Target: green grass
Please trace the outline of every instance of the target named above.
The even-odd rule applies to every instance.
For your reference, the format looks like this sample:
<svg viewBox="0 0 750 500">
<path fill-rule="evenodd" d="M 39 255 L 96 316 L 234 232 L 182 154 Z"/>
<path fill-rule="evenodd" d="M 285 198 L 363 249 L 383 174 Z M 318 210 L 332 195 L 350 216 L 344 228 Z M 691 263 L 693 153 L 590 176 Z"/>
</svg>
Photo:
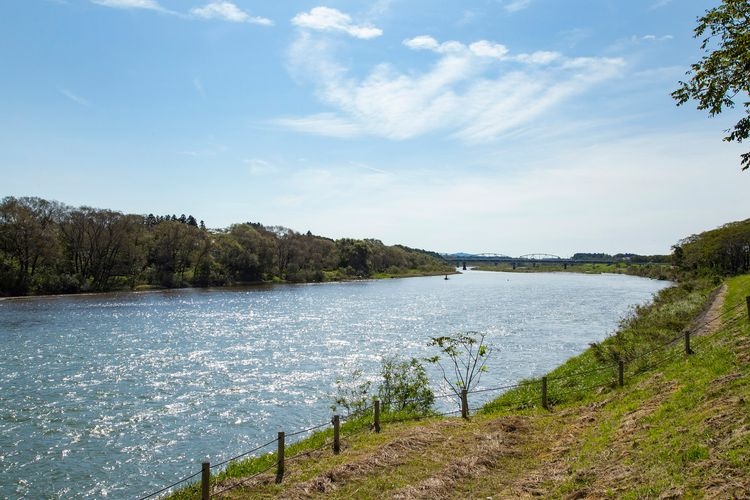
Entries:
<svg viewBox="0 0 750 500">
<path fill-rule="evenodd" d="M 355 467 L 376 457 L 384 448 L 408 441 L 415 432 L 439 432 L 438 438 L 417 450 L 406 450 L 395 464 L 365 468 L 338 481 L 325 495 L 334 498 L 377 498 L 456 474 L 455 462 L 473 464 L 471 454 L 480 452 L 486 438 L 503 418 L 523 422 L 526 428 L 508 454 L 494 457 L 495 463 L 478 476 L 455 476 L 449 484 L 451 497 L 499 497 L 517 494 L 520 488 L 550 497 L 583 495 L 618 498 L 657 497 L 665 493 L 686 497 L 730 497 L 750 488 L 750 382 L 750 323 L 742 306 L 750 292 L 750 275 L 729 279 L 724 311 L 730 322 L 710 336 L 693 338 L 694 355 L 686 355 L 681 341 L 665 347 L 665 342 L 679 334 L 702 311 L 717 283 L 707 279 L 685 282 L 660 292 L 650 305 L 637 308 L 631 316 L 623 320 L 619 332 L 548 373 L 550 412 L 540 408 L 540 380 L 529 380 L 485 405 L 470 422 L 432 417 L 420 422 L 391 423 L 384 415 L 382 434 L 369 433 L 369 416 L 343 425 L 346 447 L 339 456 L 328 452 L 293 462 L 282 485 L 262 484 L 251 490 L 237 490 L 231 498 L 274 497 L 308 481 L 335 476 L 348 466 Z M 219 482 L 231 477 L 246 477 L 275 464 L 276 456 L 272 454 L 233 464 L 213 479 Z M 317 448 L 331 441 L 330 428 L 288 447 L 287 457 Z M 618 387 L 615 358 L 626 359 L 625 386 Z M 197 498 L 199 488 L 195 485 L 174 494 L 172 498 Z M 659 348 L 647 357 L 642 353 Z"/>
<path fill-rule="evenodd" d="M 594 264 L 590 263 L 562 265 L 564 264 L 543 263 L 519 266 L 514 267 L 510 264 L 487 264 L 475 266 L 475 270 L 486 271 L 528 273 L 549 272 L 566 272 L 588 274 L 601 274 L 605 273 L 616 274 L 624 274 L 650 278 L 675 281 L 678 277 L 678 269 L 671 265 L 659 263 L 635 264 L 621 262 L 612 264 Z"/>
</svg>

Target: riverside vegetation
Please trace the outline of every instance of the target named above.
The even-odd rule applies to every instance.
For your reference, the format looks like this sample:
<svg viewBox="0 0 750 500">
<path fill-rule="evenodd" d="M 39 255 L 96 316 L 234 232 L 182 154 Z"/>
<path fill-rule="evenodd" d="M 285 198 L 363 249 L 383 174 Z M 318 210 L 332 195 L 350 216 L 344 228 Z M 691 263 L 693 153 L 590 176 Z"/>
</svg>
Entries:
<svg viewBox="0 0 750 500">
<path fill-rule="evenodd" d="M 437 254 L 400 245 L 388 246 L 377 240 L 344 238 L 335 240 L 278 226 L 265 226 L 259 223 L 238 223 L 224 229 L 210 230 L 191 215 L 144 216 L 88 207 L 75 208 L 56 202 L 33 197 L 7 197 L 0 201 L 0 295 L 51 294 L 197 286 L 201 287 L 263 282 L 318 282 L 351 279 L 453 273 L 454 268 L 446 264 Z"/>
<path fill-rule="evenodd" d="M 590 274 L 610 273 L 625 274 L 656 279 L 675 281 L 704 276 L 731 276 L 750 272 L 750 219 L 725 224 L 715 229 L 686 237 L 675 244 L 671 255 L 642 256 L 631 254 L 610 255 L 606 254 L 575 254 L 572 259 L 613 259 L 619 261 L 611 264 L 600 264 L 584 263 L 565 266 L 547 262 L 529 266 L 518 266 L 514 269 L 510 264 L 487 265 L 477 266 L 473 269 L 488 271 L 513 272 L 576 272 Z"/>
<path fill-rule="evenodd" d="M 539 379 L 526 380 L 476 410 L 470 420 L 438 417 L 431 408 L 386 411 L 382 417 L 382 433 L 371 432 L 372 415 L 365 412 L 346 421 L 342 427 L 342 453 L 335 456 L 329 449 L 332 430 L 319 431 L 287 448 L 287 456 L 299 457 L 288 468 L 282 484 L 275 484 L 272 475 L 259 473 L 274 466 L 274 453 L 233 463 L 212 478 L 212 491 L 223 498 L 328 496 L 335 498 L 448 498 L 544 495 L 554 497 L 738 497 L 750 491 L 750 349 L 750 324 L 744 298 L 750 295 L 750 276 L 746 264 L 726 258 L 726 248 L 750 246 L 748 220 L 687 238 L 674 246 L 675 267 L 680 270 L 678 282 L 622 320 L 618 332 L 548 374 L 548 410 L 540 408 Z M 679 334 L 687 329 L 693 333 L 693 355 L 686 355 Z M 197 498 L 199 486 L 195 484 L 172 493 L 172 498 Z M 616 361 L 625 362 L 624 387 L 618 387 Z"/>
</svg>

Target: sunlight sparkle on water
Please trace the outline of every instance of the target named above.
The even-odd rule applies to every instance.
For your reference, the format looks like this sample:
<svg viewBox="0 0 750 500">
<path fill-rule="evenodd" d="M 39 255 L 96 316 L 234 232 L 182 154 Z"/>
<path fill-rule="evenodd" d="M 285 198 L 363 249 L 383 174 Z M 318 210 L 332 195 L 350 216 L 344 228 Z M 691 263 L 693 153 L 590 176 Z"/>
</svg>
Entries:
<svg viewBox="0 0 750 500">
<path fill-rule="evenodd" d="M 632 305 L 642 303 L 667 283 L 622 276 L 587 276 L 571 274 L 512 274 L 471 272 L 445 280 L 441 277 L 337 284 L 265 287 L 241 290 L 189 290 L 0 301 L 0 490 L 25 498 L 56 497 L 135 497 L 160 488 L 199 469 L 201 460 L 219 461 L 268 441 L 279 430 L 292 432 L 330 420 L 331 395 L 337 378 L 346 378 L 359 367 L 369 380 L 376 377 L 381 356 L 392 354 L 419 357 L 435 354 L 426 345 L 430 337 L 468 330 L 485 331 L 496 350 L 483 386 L 503 385 L 545 372 L 613 331 Z M 436 392 L 442 391 L 434 366 L 428 368 Z M 70 491 L 69 484 L 82 485 L 78 491 Z"/>
</svg>

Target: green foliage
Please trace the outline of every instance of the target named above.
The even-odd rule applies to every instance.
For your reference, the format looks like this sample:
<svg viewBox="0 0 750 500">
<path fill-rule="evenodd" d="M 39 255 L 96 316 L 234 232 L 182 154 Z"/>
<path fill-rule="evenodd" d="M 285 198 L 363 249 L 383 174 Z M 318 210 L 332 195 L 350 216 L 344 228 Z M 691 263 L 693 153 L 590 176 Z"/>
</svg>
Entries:
<svg viewBox="0 0 750 500">
<path fill-rule="evenodd" d="M 687 75 L 691 77 L 688 82 L 679 82 L 679 88 L 671 94 L 680 106 L 692 99 L 698 101 L 698 110 L 707 110 L 712 117 L 726 109 L 735 107 L 734 99 L 738 96 L 747 99 L 750 92 L 750 3 L 746 0 L 722 0 L 720 5 L 707 11 L 705 15 L 698 19 L 698 24 L 694 31 L 696 38 L 702 38 L 701 49 L 709 53 L 698 62 L 692 65 Z M 747 114 L 736 123 L 724 140 L 741 142 L 750 136 L 750 100 L 743 103 Z M 742 170 L 750 168 L 750 152 L 741 155 Z"/>
<path fill-rule="evenodd" d="M 683 271 L 690 272 L 694 274 L 713 274 L 723 276 L 731 276 L 750 272 L 750 219 L 729 223 L 718 228 L 685 238 L 673 247 L 674 260 Z"/>
<path fill-rule="evenodd" d="M 384 411 L 391 412 L 402 412 L 422 414 L 429 412 L 433 405 L 435 400 L 433 391 L 429 388 L 429 381 L 423 365 L 415 358 L 408 360 L 402 359 L 397 356 L 389 356 L 382 359 L 381 374 L 382 382 L 378 388 L 378 396 L 383 406 Z"/>
<path fill-rule="evenodd" d="M 429 381 L 425 370 L 420 361 L 414 358 L 408 360 L 395 356 L 388 356 L 381 359 L 380 381 L 375 392 L 371 391 L 373 383 L 363 377 L 363 372 L 359 369 L 354 371 L 349 380 L 337 379 L 336 384 L 336 392 L 332 409 L 345 408 L 349 414 L 362 412 L 367 408 L 376 393 L 382 404 L 381 408 L 384 413 L 394 413 L 425 414 L 430 412 L 434 403 L 434 394 L 429 385 Z"/>
<path fill-rule="evenodd" d="M 482 374 L 488 370 L 486 365 L 492 350 L 484 341 L 487 334 L 472 331 L 464 333 L 460 333 L 453 337 L 449 336 L 434 337 L 428 345 L 438 348 L 447 359 L 447 371 L 439 355 L 428 359 L 427 361 L 436 364 L 440 367 L 444 380 L 455 394 L 460 397 L 462 390 L 470 391 L 479 383 Z"/>
<path fill-rule="evenodd" d="M 527 273 L 550 272 L 564 272 L 588 274 L 600 274 L 604 273 L 632 275 L 654 279 L 676 281 L 679 277 L 679 269 L 668 263 L 630 263 L 620 262 L 615 264 L 594 264 L 590 263 L 563 265 L 546 263 L 531 267 L 523 266 L 518 266 L 514 269 L 510 264 L 486 265 L 477 266 L 473 269 L 483 271 Z"/>
<path fill-rule="evenodd" d="M 662 345 L 676 336 L 687 326 L 704 306 L 714 285 L 713 280 L 706 278 L 683 281 L 675 286 L 663 290 L 656 295 L 652 303 L 636 307 L 628 316 L 621 320 L 618 331 L 603 342 L 592 344 L 592 351 L 599 362 L 605 364 L 622 360 L 628 362 L 648 350 Z"/>
<path fill-rule="evenodd" d="M 66 293 L 162 287 L 211 286 L 265 282 L 316 282 L 369 277 L 387 272 L 393 275 L 431 274 L 453 270 L 436 255 L 399 246 L 387 246 L 377 240 L 344 239 L 337 241 L 307 233 L 301 234 L 284 227 L 267 227 L 257 223 L 235 224 L 224 230 L 208 230 L 191 215 L 142 216 L 88 207 L 75 208 L 39 198 L 21 198 L 7 197 L 0 201 L 0 295 L 20 295 L 40 293 Z"/>
<path fill-rule="evenodd" d="M 361 369 L 357 369 L 352 372 L 350 379 L 346 380 L 340 378 L 335 381 L 336 392 L 334 396 L 334 402 L 331 406 L 332 411 L 342 408 L 346 409 L 348 415 L 354 413 L 362 412 L 369 404 L 371 398 L 370 391 L 372 382 L 364 378 L 363 373 Z"/>
</svg>

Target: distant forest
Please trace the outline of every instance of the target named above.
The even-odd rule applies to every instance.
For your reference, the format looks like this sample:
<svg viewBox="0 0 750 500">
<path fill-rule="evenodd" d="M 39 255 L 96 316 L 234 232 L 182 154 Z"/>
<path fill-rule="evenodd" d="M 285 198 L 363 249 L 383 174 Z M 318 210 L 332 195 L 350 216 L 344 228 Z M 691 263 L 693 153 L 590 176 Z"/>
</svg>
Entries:
<svg viewBox="0 0 750 500">
<path fill-rule="evenodd" d="M 740 221 L 730 222 L 711 230 L 689 236 L 677 242 L 672 248 L 672 254 L 667 256 L 655 255 L 647 256 L 627 253 L 612 255 L 601 253 L 576 253 L 572 258 L 581 260 L 610 258 L 630 264 L 648 264 L 659 263 L 669 265 L 683 277 L 698 275 L 731 276 L 750 273 L 750 219 Z"/>
<path fill-rule="evenodd" d="M 157 287 L 216 286 L 258 282 L 318 282 L 372 277 L 382 275 L 434 274 L 454 270 L 435 253 L 399 245 L 388 246 L 375 239 L 331 239 L 278 226 L 265 226 L 259 223 L 239 223 L 222 230 L 211 230 L 191 215 L 138 215 L 88 207 L 73 207 L 57 202 L 34 197 L 5 197 L 0 204 L 0 295 L 55 294 Z"/>
<path fill-rule="evenodd" d="M 750 219 L 745 220 L 728 223 L 718 228 L 693 235 L 683 239 L 673 246 L 672 260 L 675 265 L 684 271 L 696 273 L 707 273 L 728 276 L 750 273 Z"/>
</svg>

